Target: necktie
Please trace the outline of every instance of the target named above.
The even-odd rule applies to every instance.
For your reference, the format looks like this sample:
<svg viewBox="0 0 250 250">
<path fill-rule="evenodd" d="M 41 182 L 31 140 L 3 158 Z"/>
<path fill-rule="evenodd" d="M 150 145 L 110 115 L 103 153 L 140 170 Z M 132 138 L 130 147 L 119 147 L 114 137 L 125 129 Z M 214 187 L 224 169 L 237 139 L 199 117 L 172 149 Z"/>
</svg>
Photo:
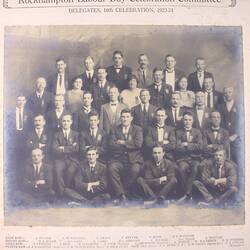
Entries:
<svg viewBox="0 0 250 250">
<path fill-rule="evenodd" d="M 37 181 L 39 173 L 38 167 L 38 164 L 36 164 L 35 167 L 35 178 Z"/>
<path fill-rule="evenodd" d="M 174 119 L 175 125 L 177 122 L 178 113 L 177 115 L 177 109 L 175 109 L 174 112 Z"/>
<path fill-rule="evenodd" d="M 59 84 L 61 88 L 62 86 L 63 83 L 62 82 L 62 76 L 63 75 L 59 74 Z"/>
<path fill-rule="evenodd" d="M 211 92 L 210 92 L 208 93 L 207 94 L 207 107 L 211 108 Z"/>
<path fill-rule="evenodd" d="M 146 106 L 144 103 L 143 108 L 143 125 L 144 127 L 147 126 L 147 113 Z"/>
<path fill-rule="evenodd" d="M 37 130 L 37 133 L 39 140 L 41 136 L 41 130 L 39 130 L 41 129 Z"/>
<path fill-rule="evenodd" d="M 91 166 L 90 168 L 92 175 L 94 172 L 94 166 Z"/>
<path fill-rule="evenodd" d="M 19 113 L 18 117 L 19 123 L 19 129 L 22 130 L 23 129 L 23 125 L 22 114 L 21 109 L 19 109 Z"/>
<path fill-rule="evenodd" d="M 142 71 L 143 75 L 143 81 L 145 85 L 146 79 L 145 70 Z"/>
<path fill-rule="evenodd" d="M 68 140 L 67 131 L 66 133 L 65 131 L 64 136 L 67 143 Z"/>
<path fill-rule="evenodd" d="M 91 135 L 94 139 L 94 136 L 95 138 L 94 129 L 91 129 Z"/>
<path fill-rule="evenodd" d="M 91 73 L 89 71 L 88 75 L 88 79 L 91 80 Z"/>
<path fill-rule="evenodd" d="M 222 166 L 218 166 L 219 168 L 219 174 L 218 178 L 221 178 L 222 176 Z"/>
</svg>

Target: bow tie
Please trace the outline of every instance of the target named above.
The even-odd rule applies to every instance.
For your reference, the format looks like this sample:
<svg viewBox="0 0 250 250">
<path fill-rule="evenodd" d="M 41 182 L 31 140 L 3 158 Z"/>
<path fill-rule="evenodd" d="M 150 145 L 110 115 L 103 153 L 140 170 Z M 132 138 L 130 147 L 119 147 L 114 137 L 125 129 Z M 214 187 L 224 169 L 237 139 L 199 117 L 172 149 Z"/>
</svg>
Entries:
<svg viewBox="0 0 250 250">
<path fill-rule="evenodd" d="M 201 107 L 197 107 L 197 110 L 203 110 L 205 108 Z"/>
<path fill-rule="evenodd" d="M 185 129 L 185 132 L 191 132 L 191 129 Z"/>
<path fill-rule="evenodd" d="M 117 106 L 117 103 L 111 103 L 111 106 Z"/>
<path fill-rule="evenodd" d="M 212 128 L 212 132 L 218 132 L 219 130 L 219 128 Z"/>
<path fill-rule="evenodd" d="M 158 130 L 159 129 L 163 129 L 164 128 L 164 124 L 163 126 L 157 125 Z"/>
</svg>

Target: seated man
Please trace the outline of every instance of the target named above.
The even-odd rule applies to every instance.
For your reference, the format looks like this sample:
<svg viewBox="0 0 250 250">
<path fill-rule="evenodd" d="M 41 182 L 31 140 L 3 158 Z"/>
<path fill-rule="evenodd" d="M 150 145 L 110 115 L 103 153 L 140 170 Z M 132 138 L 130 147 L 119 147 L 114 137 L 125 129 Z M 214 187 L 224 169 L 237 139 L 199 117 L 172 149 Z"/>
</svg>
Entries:
<svg viewBox="0 0 250 250">
<path fill-rule="evenodd" d="M 239 190 L 236 185 L 237 179 L 237 174 L 235 166 L 231 161 L 226 161 L 226 152 L 223 147 L 217 149 L 214 155 L 214 159 L 207 160 L 204 168 L 202 172 L 202 181 L 198 180 L 194 181 L 193 185 L 201 194 L 205 201 L 206 202 L 200 202 L 198 206 L 204 207 L 216 205 L 221 205 L 225 202 L 234 194 Z"/>
<path fill-rule="evenodd" d="M 164 151 L 163 147 L 159 145 L 155 145 L 152 150 L 153 160 L 145 163 L 145 170 L 144 177 L 138 177 L 137 181 L 146 199 L 154 201 L 150 206 L 160 205 L 164 203 L 168 196 L 175 186 L 177 182 L 175 175 L 175 163 L 172 162 L 164 158 Z"/>
<path fill-rule="evenodd" d="M 156 145 L 160 145 L 164 148 L 166 158 L 173 160 L 173 152 L 175 148 L 176 145 L 175 130 L 174 128 L 165 124 L 167 117 L 165 109 L 161 108 L 158 108 L 156 112 L 156 124 L 150 127 L 149 127 L 147 135 L 145 141 L 145 145 L 147 148 L 146 153 L 147 151 L 146 158 L 151 151 L 152 153 L 152 148 Z"/>
<path fill-rule="evenodd" d="M 217 149 L 218 147 L 223 146 L 225 150 L 229 153 L 229 132 L 221 127 L 221 116 L 219 112 L 214 110 L 211 114 L 211 126 L 203 132 L 204 143 L 205 147 L 204 149 L 204 153 L 207 158 L 212 157 L 214 153 Z"/>
<path fill-rule="evenodd" d="M 93 205 L 101 205 L 106 202 L 110 200 L 110 196 L 107 192 L 107 173 L 106 166 L 97 161 L 98 157 L 98 152 L 96 148 L 91 146 L 87 150 L 86 155 L 86 159 L 80 166 L 75 177 L 75 187 L 79 194 L 85 198 L 87 203 L 89 202 Z"/>
<path fill-rule="evenodd" d="M 186 112 L 183 117 L 184 127 L 176 131 L 176 151 L 175 149 L 177 162 L 178 167 L 177 168 L 182 189 L 183 189 L 184 195 L 178 202 L 181 203 L 191 198 L 191 194 L 193 182 L 196 178 L 198 171 L 198 167 L 199 163 L 202 158 L 203 146 L 202 134 L 198 129 L 192 128 L 193 120 L 193 114 L 190 112 Z"/>
<path fill-rule="evenodd" d="M 124 109 L 121 113 L 121 124 L 111 130 L 110 139 L 110 152 L 112 152 L 111 159 L 109 167 L 109 172 L 111 187 L 115 197 L 119 198 L 120 203 L 126 205 L 126 194 L 128 193 L 133 194 L 132 189 L 140 172 L 142 167 L 143 159 L 141 153 L 141 149 L 143 141 L 143 135 L 142 130 L 140 127 L 131 124 L 133 118 L 129 109 Z"/>
<path fill-rule="evenodd" d="M 71 130 L 72 120 L 72 116 L 68 114 L 64 114 L 62 118 L 62 130 L 55 134 L 52 149 L 54 155 L 55 163 L 55 178 L 58 189 L 58 193 L 60 196 L 67 195 L 67 189 L 73 186 L 73 181 L 79 163 L 76 157 L 79 150 L 78 132 Z"/>
<path fill-rule="evenodd" d="M 30 153 L 33 149 L 38 148 L 42 149 L 42 150 L 46 157 L 47 157 L 50 152 L 51 140 L 51 135 L 45 128 L 46 121 L 45 120 L 44 116 L 41 114 L 37 114 L 34 118 L 34 126 L 35 128 L 28 133 L 26 140 L 26 146 L 28 153 L 29 156 L 30 154 Z"/>
<path fill-rule="evenodd" d="M 102 162 L 106 162 L 107 144 L 107 136 L 105 132 L 99 128 L 99 116 L 97 112 L 93 111 L 89 113 L 88 118 L 89 122 L 89 126 L 88 130 L 84 131 L 81 132 L 79 140 L 80 148 L 80 154 L 85 160 L 86 156 L 86 153 L 88 148 L 93 146 L 97 148 L 98 152 L 98 159 Z"/>
<path fill-rule="evenodd" d="M 43 161 L 44 157 L 42 149 L 36 148 L 31 151 L 32 157 L 32 161 L 25 166 L 24 171 L 24 176 L 23 180 L 22 191 L 17 193 L 17 198 L 21 204 L 30 205 L 38 204 L 48 202 L 52 200 L 55 195 L 55 193 L 52 187 L 53 185 L 52 167 L 48 164 Z"/>
</svg>

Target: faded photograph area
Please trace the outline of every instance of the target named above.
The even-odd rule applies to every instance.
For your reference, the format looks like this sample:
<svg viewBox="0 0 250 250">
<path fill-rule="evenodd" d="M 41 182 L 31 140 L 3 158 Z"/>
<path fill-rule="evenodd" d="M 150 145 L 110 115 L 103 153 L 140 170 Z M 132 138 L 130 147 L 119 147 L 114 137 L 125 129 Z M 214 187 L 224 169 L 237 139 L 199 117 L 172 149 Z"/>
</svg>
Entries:
<svg viewBox="0 0 250 250">
<path fill-rule="evenodd" d="M 245 212 L 244 97 L 242 36 L 241 27 L 217 26 L 103 26 L 5 26 L 4 55 L 4 191 L 5 225 L 18 226 L 131 226 L 243 225 L 245 221 Z"/>
</svg>

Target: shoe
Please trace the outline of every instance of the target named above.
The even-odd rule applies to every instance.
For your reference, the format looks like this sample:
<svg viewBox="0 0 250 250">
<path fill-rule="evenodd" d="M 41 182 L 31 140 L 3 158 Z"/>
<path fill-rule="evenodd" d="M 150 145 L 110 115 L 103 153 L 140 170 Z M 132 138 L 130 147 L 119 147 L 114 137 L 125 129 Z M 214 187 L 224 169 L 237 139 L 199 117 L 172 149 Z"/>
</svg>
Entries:
<svg viewBox="0 0 250 250">
<path fill-rule="evenodd" d="M 186 203 L 186 202 L 191 200 L 191 197 L 188 195 L 184 195 L 184 196 L 177 200 L 176 203 L 177 205 L 181 205 L 185 203 Z"/>
<path fill-rule="evenodd" d="M 199 202 L 198 205 L 199 208 L 211 208 L 213 206 L 213 202 Z"/>
<path fill-rule="evenodd" d="M 76 207 L 80 207 L 81 205 L 81 203 L 76 202 L 72 201 L 70 202 L 68 202 L 67 205 L 72 208 Z"/>
</svg>

